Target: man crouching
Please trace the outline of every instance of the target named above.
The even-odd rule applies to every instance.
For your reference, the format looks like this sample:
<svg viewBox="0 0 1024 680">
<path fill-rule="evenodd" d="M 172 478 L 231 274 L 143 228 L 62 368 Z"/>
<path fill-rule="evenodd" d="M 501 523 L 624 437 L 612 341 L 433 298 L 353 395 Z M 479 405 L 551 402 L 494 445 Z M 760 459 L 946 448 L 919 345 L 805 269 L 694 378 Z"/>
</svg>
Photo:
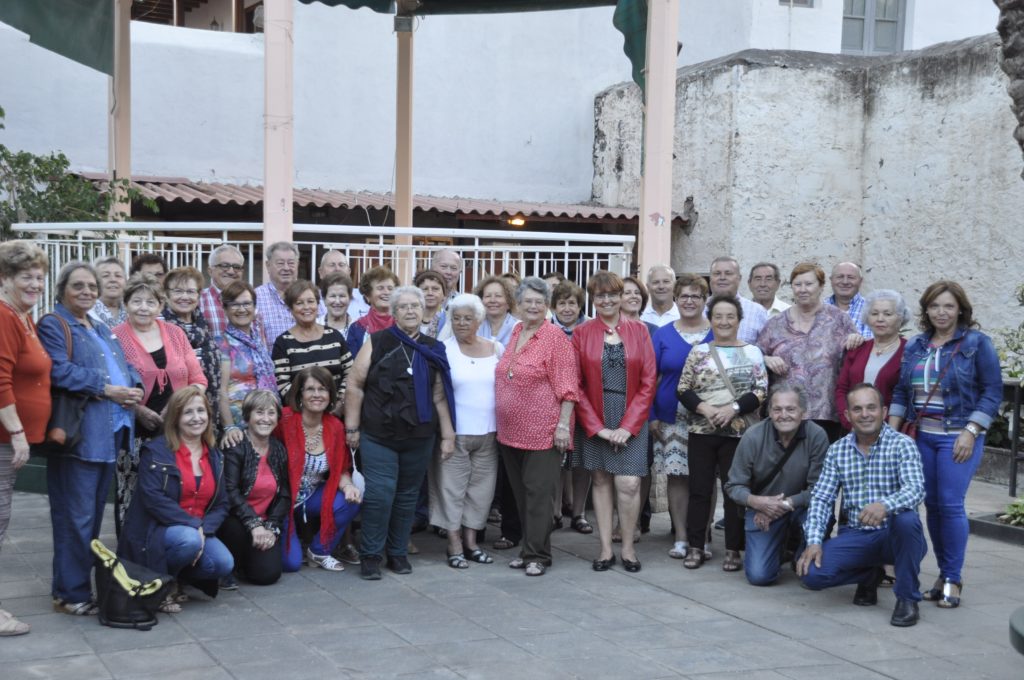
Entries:
<svg viewBox="0 0 1024 680">
<path fill-rule="evenodd" d="M 896 580 L 893 590 L 897 601 L 891 620 L 892 625 L 902 627 L 916 625 L 918 617 L 920 563 L 928 551 L 917 509 L 924 497 L 924 482 L 920 455 L 914 441 L 885 424 L 886 412 L 880 391 L 871 384 L 860 383 L 848 391 L 846 415 L 854 430 L 828 448 L 820 476 L 812 491 L 805 531 L 807 546 L 798 562 L 797 571 L 806 586 L 813 590 L 854 583 L 858 584 L 853 603 L 864 606 L 877 604 L 877 587 L 884 573 L 881 565 L 894 563 Z M 822 544 L 827 523 L 840 487 L 843 492 L 842 515 L 848 519 L 836 537 Z"/>
</svg>

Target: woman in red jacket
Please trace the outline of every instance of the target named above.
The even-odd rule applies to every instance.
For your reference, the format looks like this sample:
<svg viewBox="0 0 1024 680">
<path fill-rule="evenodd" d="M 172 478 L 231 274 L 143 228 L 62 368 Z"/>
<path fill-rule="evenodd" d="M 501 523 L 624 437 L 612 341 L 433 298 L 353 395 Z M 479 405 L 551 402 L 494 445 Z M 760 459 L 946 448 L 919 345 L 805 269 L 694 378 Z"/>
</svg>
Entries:
<svg viewBox="0 0 1024 680">
<path fill-rule="evenodd" d="M 599 271 L 588 280 L 587 289 L 596 311 L 595 318 L 577 327 L 572 338 L 580 368 L 581 397 L 576 407 L 577 419 L 585 434 L 582 450 L 574 453 L 593 477 L 593 500 L 601 544 L 601 553 L 592 566 L 595 571 L 607 571 L 615 562 L 612 546 L 612 529 L 613 491 L 617 500 L 622 537 L 622 563 L 627 572 L 638 572 L 641 567 L 634 550 L 633 535 L 641 505 L 640 493 L 641 479 L 647 475 L 648 417 L 656 384 L 655 358 L 649 332 L 642 322 L 629 319 L 620 313 L 624 282 L 612 272 Z"/>
<path fill-rule="evenodd" d="M 848 432 L 852 427 L 845 414 L 847 391 L 856 384 L 866 382 L 873 384 L 880 390 L 886 407 L 890 405 L 894 387 L 899 378 L 901 360 L 907 340 L 899 335 L 901 327 L 910 321 L 911 315 L 902 296 L 895 290 L 879 289 L 866 295 L 861 321 L 872 329 L 873 339 L 846 353 L 838 379 L 835 395 L 837 411 L 841 424 Z"/>
</svg>

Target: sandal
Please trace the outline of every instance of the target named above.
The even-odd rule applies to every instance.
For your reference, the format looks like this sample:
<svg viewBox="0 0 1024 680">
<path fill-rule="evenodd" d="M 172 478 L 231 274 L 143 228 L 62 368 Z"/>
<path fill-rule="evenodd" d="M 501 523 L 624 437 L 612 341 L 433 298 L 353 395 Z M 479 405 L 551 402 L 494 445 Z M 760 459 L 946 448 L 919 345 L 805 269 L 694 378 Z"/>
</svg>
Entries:
<svg viewBox="0 0 1024 680">
<path fill-rule="evenodd" d="M 726 550 L 722 566 L 722 570 L 728 572 L 736 572 L 742 570 L 743 566 L 743 562 L 739 552 L 734 550 Z"/>
<path fill-rule="evenodd" d="M 700 567 L 705 560 L 703 550 L 699 548 L 689 547 L 686 552 L 686 556 L 683 561 L 683 566 L 688 569 L 696 569 Z"/>
<path fill-rule="evenodd" d="M 518 545 L 518 541 L 513 541 L 503 536 L 495 541 L 492 545 L 493 549 L 502 550 L 510 549 Z"/>
<path fill-rule="evenodd" d="M 67 602 L 56 598 L 53 602 L 54 610 L 59 613 L 69 614 L 75 616 L 93 616 L 98 614 L 98 605 L 94 602 L 89 601 L 76 603 Z"/>
<path fill-rule="evenodd" d="M 180 613 L 182 609 L 181 605 L 175 601 L 176 598 L 172 595 L 168 595 L 160 604 L 157 609 L 161 612 L 171 614 Z"/>
<path fill-rule="evenodd" d="M 467 556 L 468 559 L 477 563 L 484 564 L 490 564 L 494 562 L 493 557 L 483 550 L 478 547 L 469 552 Z"/>
<path fill-rule="evenodd" d="M 525 569 L 527 565 L 525 560 L 521 557 L 517 557 L 509 562 L 508 567 L 512 569 Z"/>
<path fill-rule="evenodd" d="M 936 605 L 941 608 L 949 608 L 947 609 L 957 608 L 960 604 L 962 588 L 962 582 L 957 582 L 947 578 L 944 581 L 941 598 L 937 600 Z"/>
<path fill-rule="evenodd" d="M 674 559 L 683 559 L 686 557 L 688 546 L 687 542 L 678 540 L 668 552 L 669 556 Z"/>
<path fill-rule="evenodd" d="M 543 575 L 546 571 L 546 567 L 542 563 L 536 562 L 531 562 L 525 565 L 525 572 L 527 576 L 539 576 Z"/>
<path fill-rule="evenodd" d="M 571 524 L 571 528 L 582 534 L 593 534 L 593 528 L 584 515 L 579 515 L 572 518 Z"/>
<path fill-rule="evenodd" d="M 469 564 L 463 553 L 458 553 L 456 554 L 447 554 L 447 560 L 448 566 L 455 569 L 469 569 Z"/>
<path fill-rule="evenodd" d="M 944 584 L 944 580 L 940 577 L 936 579 L 936 580 L 932 588 L 922 593 L 922 599 L 926 601 L 939 601 L 942 597 L 942 592 Z"/>
</svg>

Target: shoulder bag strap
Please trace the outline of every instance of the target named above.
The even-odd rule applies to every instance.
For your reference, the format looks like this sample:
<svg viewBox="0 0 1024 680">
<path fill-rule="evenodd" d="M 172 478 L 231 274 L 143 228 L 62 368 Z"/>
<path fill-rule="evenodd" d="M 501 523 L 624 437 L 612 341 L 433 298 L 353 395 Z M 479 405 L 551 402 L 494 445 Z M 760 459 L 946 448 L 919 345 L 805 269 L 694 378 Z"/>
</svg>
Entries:
<svg viewBox="0 0 1024 680">
<path fill-rule="evenodd" d="M 715 346 L 709 343 L 709 352 L 716 365 L 725 385 L 735 401 L 738 398 L 734 387 L 731 382 L 729 375 L 725 369 L 720 357 Z"/>
<path fill-rule="evenodd" d="M 67 356 L 70 362 L 73 352 L 73 341 L 70 327 L 66 320 L 56 313 L 50 312 L 41 317 L 38 323 L 41 324 L 43 320 L 48 317 L 53 317 L 61 327 L 64 336 Z"/>
<path fill-rule="evenodd" d="M 950 361 L 944 366 L 937 379 L 930 390 L 926 399 L 920 410 L 922 412 L 926 409 L 939 386 L 947 371 L 952 363 L 952 358 L 956 353 L 961 345 L 963 340 L 963 337 L 955 346 L 950 356 Z M 938 348 L 939 353 L 941 354 L 941 348 Z"/>
<path fill-rule="evenodd" d="M 751 493 L 755 495 L 760 495 L 762 491 L 772 483 L 782 470 L 789 459 L 795 451 L 798 446 L 793 446 L 790 450 L 786 451 L 783 457 L 777 463 L 763 480 L 751 487 Z"/>
</svg>

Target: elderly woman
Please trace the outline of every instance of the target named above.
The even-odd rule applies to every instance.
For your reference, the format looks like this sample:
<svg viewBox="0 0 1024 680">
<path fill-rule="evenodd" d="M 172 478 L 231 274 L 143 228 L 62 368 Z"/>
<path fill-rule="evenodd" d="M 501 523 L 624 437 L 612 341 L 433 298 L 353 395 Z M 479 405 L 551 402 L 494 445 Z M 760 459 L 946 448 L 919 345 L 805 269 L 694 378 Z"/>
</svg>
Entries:
<svg viewBox="0 0 1024 680">
<path fill-rule="evenodd" d="M 492 563 L 494 559 L 477 545 L 477 532 L 485 528 L 495 488 L 498 464 L 495 411 L 495 369 L 504 349 L 500 343 L 479 337 L 477 331 L 486 314 L 479 297 L 463 293 L 449 301 L 447 313 L 450 336 L 444 343 L 452 377 L 455 411 L 455 448 L 451 455 L 434 456 L 431 470 L 430 516 L 432 524 L 446 530 L 448 539 L 447 558 L 449 566 L 458 569 L 468 568 L 470 561 L 486 564 Z"/>
<path fill-rule="evenodd" d="M 571 416 L 579 395 L 579 371 L 571 344 L 563 332 L 546 319 L 551 290 L 544 281 L 536 277 L 525 277 L 516 290 L 515 302 L 522 316 L 522 322 L 513 328 L 508 346 L 498 363 L 495 381 L 497 433 L 508 478 L 517 506 L 523 534 L 520 556 L 510 562 L 509 567 L 525 570 L 528 576 L 542 576 L 552 561 L 550 542 L 552 510 L 564 454 L 572 445 Z"/>
<path fill-rule="evenodd" d="M 678 559 L 684 559 L 689 545 L 686 537 L 687 511 L 689 492 L 688 437 L 689 417 L 685 408 L 679 401 L 676 393 L 683 368 L 692 349 L 715 339 L 703 312 L 709 292 L 708 284 L 703 277 L 695 274 L 682 274 L 676 279 L 673 296 L 680 316 L 676 321 L 660 328 L 653 337 L 658 383 L 651 413 L 651 429 L 654 439 L 654 473 L 666 475 L 669 512 L 674 532 L 674 543 L 668 556 Z M 697 546 L 705 545 L 702 540 Z"/>
<path fill-rule="evenodd" d="M 123 263 L 116 257 L 107 257 L 94 264 L 99 280 L 99 297 L 90 313 L 91 316 L 111 329 L 127 320 L 127 310 L 125 306 L 123 297 L 127 277 Z"/>
<path fill-rule="evenodd" d="M 161 573 L 168 573 L 176 577 L 180 584 L 191 584 L 211 596 L 216 596 L 220 579 L 230 574 L 234 565 L 232 555 L 216 535 L 229 510 L 223 475 L 223 456 L 215 445 L 210 406 L 202 387 L 190 384 L 175 391 L 168 402 L 163 434 L 145 443 L 141 450 L 137 492 L 132 497 L 118 545 L 118 555 Z M 181 612 L 180 602 L 186 598 L 179 596 L 166 599 L 159 609 L 168 613 Z"/>
<path fill-rule="evenodd" d="M 679 400 L 691 414 L 689 427 L 688 462 L 690 477 L 690 493 L 687 510 L 687 552 L 683 564 L 688 569 L 698 569 L 706 558 L 702 545 L 707 534 L 707 525 L 713 510 L 711 502 L 716 470 L 724 487 L 740 437 L 757 418 L 756 414 L 767 394 L 768 380 L 762 352 L 757 346 L 747 344 L 736 337 L 743 315 L 741 303 L 735 296 L 719 294 L 712 297 L 706 310 L 714 336 L 712 340 L 692 348 L 683 367 L 677 389 Z M 740 555 L 744 538 L 743 522 L 737 505 L 726 495 L 724 499 L 726 549 L 722 567 L 724 571 L 740 571 L 744 566 Z"/>
<path fill-rule="evenodd" d="M 160 434 L 164 427 L 163 416 L 173 392 L 188 385 L 198 385 L 205 389 L 207 380 L 185 333 L 178 327 L 158 318 L 164 302 L 163 290 L 155 278 L 147 274 L 136 274 L 130 278 L 125 291 L 125 304 L 128 310 L 128 321 L 115 327 L 112 332 L 119 339 L 126 359 L 141 377 L 144 396 L 135 406 L 136 426 L 135 435 L 137 440 L 129 451 L 119 454 L 116 467 L 115 524 L 120 536 L 121 522 L 130 503 L 138 468 L 138 452 L 142 442 Z"/>
<path fill-rule="evenodd" d="M 47 461 L 47 493 L 49 497 L 54 548 L 52 594 L 57 611 L 78 615 L 95 613 L 90 577 L 92 561 L 90 542 L 98 537 L 118 453 L 131 451 L 134 419 L 131 409 L 144 397 L 139 375 L 127 364 L 120 345 L 105 325 L 90 318 L 89 313 L 97 299 L 99 286 L 96 273 L 91 266 L 79 261 L 71 261 L 58 274 L 55 293 L 57 301 L 54 312 L 43 317 L 39 325 L 39 337 L 52 360 L 51 385 L 67 392 L 86 396 L 79 435 L 74 442 L 67 442 L 60 455 L 50 456 Z"/>
<path fill-rule="evenodd" d="M 409 537 L 420 487 L 434 448 L 435 435 L 440 432 L 440 455 L 447 459 L 454 454 L 453 397 L 450 370 L 444 345 L 420 332 L 424 302 L 423 292 L 415 286 L 402 286 L 390 295 L 391 309 L 396 325 L 370 335 L 360 350 L 350 375 L 345 422 L 349 448 L 360 450 L 367 491 L 363 504 L 361 535 L 361 577 L 366 580 L 380 580 L 380 564 L 386 551 L 388 568 L 396 574 L 409 574 L 412 569 L 407 557 Z"/>
<path fill-rule="evenodd" d="M 845 414 L 847 406 L 846 393 L 855 385 L 865 382 L 872 384 L 880 390 L 883 397 L 883 404 L 887 407 L 891 404 L 893 391 L 899 376 L 899 369 L 906 342 L 900 335 L 900 329 L 911 320 L 911 314 L 901 294 L 894 290 L 880 289 L 866 295 L 860 320 L 863 325 L 871 330 L 873 337 L 860 346 L 846 353 L 837 382 L 835 393 L 836 408 L 840 422 L 845 430 L 850 431 L 851 425 Z"/>
<path fill-rule="evenodd" d="M 924 472 L 928 530 L 940 573 L 933 587 L 924 593 L 924 598 L 944 608 L 954 608 L 960 605 L 962 586 L 962 570 L 969 530 L 964 503 L 969 484 L 982 458 L 985 432 L 990 426 L 1000 404 L 1002 385 L 1000 362 L 991 339 L 979 330 L 973 315 L 973 308 L 963 288 L 955 281 L 941 280 L 929 285 L 920 298 L 920 333 L 906 344 L 889 414 L 889 424 L 897 430 L 906 421 L 914 424 Z"/>
<path fill-rule="evenodd" d="M 242 414 L 246 425 L 244 439 L 238 444 L 225 450 L 224 479 L 230 510 L 217 534 L 232 554 L 237 570 L 248 581 L 257 585 L 270 585 L 278 580 L 282 572 L 282 551 L 278 541 L 291 507 L 288 474 L 288 455 L 283 444 L 272 435 L 281 418 L 281 407 L 276 393 L 265 390 L 252 390 L 243 401 Z"/>
<path fill-rule="evenodd" d="M 364 340 L 368 335 L 394 326 L 395 320 L 391 312 L 391 300 L 395 287 L 402 285 L 397 276 L 388 268 L 382 266 L 372 268 L 364 273 L 360 279 L 359 289 L 370 308 L 368 313 L 356 321 L 350 328 L 348 338 L 349 349 L 357 355 Z"/>
<path fill-rule="evenodd" d="M 332 400 L 336 410 L 335 414 L 340 416 L 345 394 L 346 375 L 352 364 L 352 357 L 345 339 L 339 330 L 317 323 L 316 319 L 320 293 L 310 281 L 298 280 L 286 289 L 284 299 L 295 320 L 295 325 L 280 335 L 274 343 L 272 354 L 278 389 L 282 398 L 286 403 L 295 376 L 306 367 L 321 366 L 331 373 L 337 391 Z"/>
<path fill-rule="evenodd" d="M 806 416 L 825 429 L 832 443 L 844 434 L 838 419 L 835 402 L 835 388 L 844 351 L 858 347 L 864 340 L 847 314 L 836 307 L 823 304 L 821 297 L 825 279 L 824 270 L 816 264 L 807 262 L 796 265 L 790 274 L 790 281 L 795 303 L 787 310 L 771 318 L 758 335 L 756 343 L 764 355 L 765 364 L 776 379 L 801 387 L 807 395 L 809 407 Z"/>
<path fill-rule="evenodd" d="M 273 361 L 266 345 L 264 335 L 254 323 L 256 315 L 255 303 L 256 293 L 251 285 L 242 281 L 235 281 L 220 291 L 227 323 L 221 342 L 221 379 L 222 387 L 218 405 L 224 429 L 224 437 L 222 444 L 225 448 L 237 445 L 243 438 L 241 426 L 244 422 L 241 409 L 244 398 L 251 390 L 262 389 L 278 393 Z"/>
<path fill-rule="evenodd" d="M 440 273 L 433 270 L 425 270 L 415 274 L 414 285 L 424 293 L 425 308 L 420 332 L 430 337 L 438 338 L 439 334 L 445 327 L 445 313 L 444 304 L 447 299 L 447 290 L 444 277 Z"/>
<path fill-rule="evenodd" d="M 349 312 L 349 308 L 352 301 L 353 283 L 349 276 L 339 272 L 324 277 L 320 282 L 320 289 L 326 312 L 323 319 L 322 325 L 337 329 L 347 341 L 349 330 L 353 320 Z"/>
<path fill-rule="evenodd" d="M 0 541 L 1 546 L 9 524 L 14 483 L 17 471 L 28 461 L 30 445 L 44 441 L 51 407 L 50 388 L 51 360 L 37 336 L 31 312 L 42 297 L 49 263 L 45 252 L 27 241 L 13 240 L 0 244 Z M 0 636 L 22 635 L 29 632 L 31 626 L 16 619 L 7 611 L 0 609 Z"/>
<path fill-rule="evenodd" d="M 288 516 L 284 549 L 284 572 L 298 571 L 302 562 L 301 536 L 310 539 L 307 556 L 310 563 L 329 571 L 342 571 L 345 567 L 330 554 L 339 544 L 347 527 L 359 509 L 362 493 L 353 480 L 352 458 L 346 443 L 343 423 L 331 413 L 337 393 L 331 373 L 321 366 L 306 367 L 297 374 L 276 435 L 284 444 L 288 459 L 288 475 L 292 508 Z"/>
<path fill-rule="evenodd" d="M 207 394 L 212 404 L 218 405 L 221 379 L 221 356 L 219 346 L 199 308 L 200 295 L 204 282 L 203 276 L 197 269 L 190 267 L 180 267 L 168 272 L 163 279 L 163 288 L 167 299 L 163 312 L 163 320 L 180 328 L 185 334 L 202 368 L 203 375 L 207 378 Z M 213 416 L 214 432 L 220 432 L 220 413 L 215 409 Z"/>
<path fill-rule="evenodd" d="M 485 319 L 477 333 L 482 337 L 498 341 L 504 346 L 508 346 L 513 327 L 519 322 L 514 315 L 516 304 L 512 289 L 507 280 L 499 276 L 489 276 L 482 280 L 476 287 L 474 292 L 482 301 L 486 311 Z"/>
<path fill-rule="evenodd" d="M 591 472 L 593 483 L 592 495 L 601 543 L 600 555 L 592 564 L 594 571 L 607 571 L 616 561 L 612 548 L 612 526 L 613 502 L 617 500 L 623 541 L 622 562 L 628 572 L 638 572 L 641 566 L 634 549 L 633 533 L 642 503 L 640 496 L 641 478 L 647 476 L 648 416 L 654 394 L 656 373 L 654 353 L 649 333 L 642 322 L 627 318 L 621 311 L 624 283 L 618 275 L 605 271 L 598 271 L 588 279 L 588 296 L 594 301 L 596 316 L 578 327 L 573 335 L 572 342 L 579 364 L 581 391 L 576 408 L 577 421 L 586 434 L 581 452 L 574 453 L 582 459 L 583 467 Z"/>
<path fill-rule="evenodd" d="M 585 304 L 584 291 L 572 281 L 564 281 L 554 285 L 552 289 L 552 302 L 551 307 L 553 314 L 551 319 L 554 324 L 559 327 L 571 338 L 574 329 L 589 318 L 584 314 Z"/>
</svg>

